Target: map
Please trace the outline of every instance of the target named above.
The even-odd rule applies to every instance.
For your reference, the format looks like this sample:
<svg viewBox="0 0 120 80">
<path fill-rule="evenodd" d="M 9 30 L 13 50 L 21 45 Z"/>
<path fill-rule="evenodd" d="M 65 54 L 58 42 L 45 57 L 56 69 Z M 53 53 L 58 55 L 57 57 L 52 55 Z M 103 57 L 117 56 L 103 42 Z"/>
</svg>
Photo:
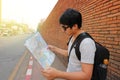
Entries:
<svg viewBox="0 0 120 80">
<path fill-rule="evenodd" d="M 50 65 L 54 62 L 55 56 L 55 54 L 51 51 L 48 49 L 47 48 L 47 44 L 42 37 L 39 32 L 36 32 L 36 33 L 26 40 L 24 46 L 25 44 L 25 46 L 31 53 L 34 57 L 40 64 L 42 67 L 43 68 L 45 69 L 46 68 L 50 66 L 52 66 Z"/>
</svg>

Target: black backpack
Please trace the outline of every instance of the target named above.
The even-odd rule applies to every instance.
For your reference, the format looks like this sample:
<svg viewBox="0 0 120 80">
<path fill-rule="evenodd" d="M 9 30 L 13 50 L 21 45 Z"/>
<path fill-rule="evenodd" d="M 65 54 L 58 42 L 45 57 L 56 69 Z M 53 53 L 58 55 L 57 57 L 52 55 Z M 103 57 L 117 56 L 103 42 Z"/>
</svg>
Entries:
<svg viewBox="0 0 120 80">
<path fill-rule="evenodd" d="M 88 33 L 84 32 L 85 33 L 82 33 L 77 37 L 73 43 L 69 52 L 69 57 L 71 52 L 71 51 L 73 47 L 75 48 L 75 52 L 78 59 L 79 60 L 81 60 L 81 54 L 79 48 L 81 41 L 86 38 L 90 38 L 94 40 L 95 42 L 96 48 L 95 56 L 94 60 L 94 64 L 92 77 L 91 80 L 106 80 L 107 72 L 107 68 L 109 60 L 109 55 L 110 57 L 109 50 L 100 44 L 96 42 Z M 68 42 L 69 45 L 69 42 L 71 38 L 70 38 Z M 69 58 L 68 56 L 68 60 L 69 62 Z"/>
</svg>

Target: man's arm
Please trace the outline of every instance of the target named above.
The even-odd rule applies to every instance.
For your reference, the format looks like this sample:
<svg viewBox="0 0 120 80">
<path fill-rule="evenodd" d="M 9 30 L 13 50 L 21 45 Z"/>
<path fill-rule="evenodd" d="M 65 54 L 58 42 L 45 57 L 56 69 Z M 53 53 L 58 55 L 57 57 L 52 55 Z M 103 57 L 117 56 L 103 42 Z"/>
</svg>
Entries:
<svg viewBox="0 0 120 80">
<path fill-rule="evenodd" d="M 58 77 L 60 77 L 64 79 L 73 80 L 90 80 L 92 75 L 93 67 L 93 65 L 91 64 L 82 63 L 82 71 L 76 72 L 60 72 L 58 75 Z"/>
<path fill-rule="evenodd" d="M 65 72 L 57 70 L 53 68 L 49 68 L 43 71 L 42 72 L 43 75 L 49 80 L 55 79 L 56 78 L 60 78 L 70 80 L 90 80 L 92 75 L 93 67 L 93 65 L 91 64 L 82 63 L 82 70 L 77 72 Z"/>
<path fill-rule="evenodd" d="M 58 53 L 64 56 L 68 56 L 68 51 L 57 47 L 52 45 L 48 45 L 48 49 L 49 49 L 54 52 L 57 53 Z"/>
</svg>

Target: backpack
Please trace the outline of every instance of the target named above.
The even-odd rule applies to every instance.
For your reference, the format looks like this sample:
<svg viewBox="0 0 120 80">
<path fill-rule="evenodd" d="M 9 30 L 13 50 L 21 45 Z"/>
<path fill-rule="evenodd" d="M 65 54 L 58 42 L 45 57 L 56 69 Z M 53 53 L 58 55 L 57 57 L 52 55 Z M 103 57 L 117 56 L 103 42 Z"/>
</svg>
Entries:
<svg viewBox="0 0 120 80">
<path fill-rule="evenodd" d="M 78 59 L 79 60 L 81 60 L 81 54 L 79 48 L 81 41 L 86 38 L 90 38 L 94 40 L 96 46 L 96 49 L 94 61 L 93 72 L 91 80 L 106 80 L 107 72 L 107 68 L 109 60 L 109 56 L 110 56 L 109 50 L 97 42 L 87 33 L 85 32 L 83 33 L 82 33 L 76 38 L 71 47 L 69 52 L 68 61 L 69 63 L 69 58 L 71 51 L 73 47 L 75 48 L 75 52 Z M 70 38 L 67 44 L 69 44 L 69 42 L 71 38 L 70 36 Z"/>
</svg>

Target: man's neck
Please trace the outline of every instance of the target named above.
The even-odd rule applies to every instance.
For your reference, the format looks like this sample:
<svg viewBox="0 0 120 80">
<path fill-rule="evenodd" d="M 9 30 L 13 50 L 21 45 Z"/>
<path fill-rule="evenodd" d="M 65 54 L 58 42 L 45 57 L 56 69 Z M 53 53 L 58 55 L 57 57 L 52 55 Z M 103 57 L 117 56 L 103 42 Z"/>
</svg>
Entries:
<svg viewBox="0 0 120 80">
<path fill-rule="evenodd" d="M 78 35 L 84 32 L 83 30 L 79 30 L 74 34 L 73 35 L 74 40 Z"/>
<path fill-rule="evenodd" d="M 77 37 L 77 36 L 85 31 L 82 30 L 78 30 L 77 32 L 72 35 L 72 40 L 70 41 L 74 42 L 74 41 Z"/>
</svg>

